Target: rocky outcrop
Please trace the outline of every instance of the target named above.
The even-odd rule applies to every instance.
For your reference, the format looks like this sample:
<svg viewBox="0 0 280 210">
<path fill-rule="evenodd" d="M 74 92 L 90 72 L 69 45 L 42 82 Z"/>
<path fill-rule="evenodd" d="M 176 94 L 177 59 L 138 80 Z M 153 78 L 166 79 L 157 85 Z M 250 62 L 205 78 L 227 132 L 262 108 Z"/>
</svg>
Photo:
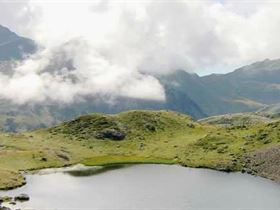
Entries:
<svg viewBox="0 0 280 210">
<path fill-rule="evenodd" d="M 107 139 L 119 141 L 125 139 L 126 134 L 123 131 L 114 129 L 106 129 L 96 132 L 95 138 L 96 137 L 98 139 Z"/>
<path fill-rule="evenodd" d="M 278 144 L 277 146 L 273 146 L 268 148 L 257 151 L 251 154 L 247 157 L 247 161 L 246 166 L 250 171 L 251 173 L 276 181 L 280 183 L 280 147 Z"/>
</svg>

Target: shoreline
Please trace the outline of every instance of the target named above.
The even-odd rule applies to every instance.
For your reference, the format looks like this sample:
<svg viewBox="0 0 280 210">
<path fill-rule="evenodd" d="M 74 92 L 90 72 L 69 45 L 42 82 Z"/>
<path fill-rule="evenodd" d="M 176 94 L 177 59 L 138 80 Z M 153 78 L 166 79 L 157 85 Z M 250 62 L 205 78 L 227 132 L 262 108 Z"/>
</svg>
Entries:
<svg viewBox="0 0 280 210">
<path fill-rule="evenodd" d="M 81 165 L 85 167 L 107 167 L 114 166 L 123 165 L 150 164 L 160 164 L 171 165 L 176 164 L 182 166 L 184 165 L 179 164 L 179 163 L 169 159 L 159 158 L 150 158 L 140 157 L 142 158 L 136 157 L 138 158 L 127 156 L 120 156 L 120 158 L 116 160 L 109 160 L 109 156 L 105 156 L 106 161 L 104 161 L 104 156 L 99 156 L 101 157 L 95 157 L 87 159 L 84 160 L 79 162 L 75 162 L 71 164 L 66 164 L 61 166 L 47 167 L 41 167 L 24 170 L 17 172 L 23 177 L 22 182 L 13 186 L 5 187 L 1 188 L 0 186 L 0 191 L 7 191 L 19 188 L 27 184 L 25 176 L 27 174 L 35 174 L 40 171 L 45 170 L 51 170 L 62 169 L 70 168 L 79 165 Z M 99 161 L 93 162 L 93 161 L 97 159 L 101 159 Z M 127 160 L 123 160 L 126 159 L 127 157 Z"/>
<path fill-rule="evenodd" d="M 255 173 L 249 173 L 244 170 L 235 170 L 227 168 L 228 169 L 222 168 L 217 168 L 201 166 L 193 166 L 184 164 L 170 159 L 156 158 L 144 159 L 144 157 L 139 158 L 126 156 L 121 156 L 119 159 L 109 160 L 109 157 L 105 158 L 108 160 L 104 161 L 103 157 L 95 157 L 76 163 L 64 165 L 60 167 L 45 167 L 34 169 L 20 171 L 21 176 L 22 176 L 24 181 L 18 185 L 13 186 L 5 188 L 0 188 L 0 191 L 5 192 L 16 189 L 22 187 L 27 184 L 25 175 L 30 174 L 36 174 L 43 175 L 53 173 L 69 172 L 74 171 L 87 170 L 94 167 L 101 167 L 101 169 L 117 166 L 127 165 L 150 164 L 176 165 L 187 168 L 198 169 L 205 169 L 212 170 L 220 172 L 229 173 L 240 173 L 262 178 L 277 183 L 275 184 L 280 184 L 279 180 L 275 180 L 265 176 Z M 103 159 L 101 161 L 92 162 L 97 159 Z M 157 161 L 154 160 L 157 159 Z M 128 160 L 123 160 L 126 159 Z"/>
</svg>

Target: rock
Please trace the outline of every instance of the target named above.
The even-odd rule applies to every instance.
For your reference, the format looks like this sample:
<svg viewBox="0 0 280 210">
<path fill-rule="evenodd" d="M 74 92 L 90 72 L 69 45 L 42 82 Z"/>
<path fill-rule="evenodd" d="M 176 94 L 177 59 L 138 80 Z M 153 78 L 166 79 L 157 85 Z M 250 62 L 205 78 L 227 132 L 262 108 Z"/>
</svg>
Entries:
<svg viewBox="0 0 280 210">
<path fill-rule="evenodd" d="M 4 207 L 0 207 L 0 210 L 12 210 L 10 208 L 6 207 L 2 206 Z"/>
<path fill-rule="evenodd" d="M 14 201 L 12 201 L 8 204 L 15 205 L 16 205 L 16 202 Z"/>
<path fill-rule="evenodd" d="M 152 132 L 156 131 L 156 128 L 153 124 L 147 123 L 145 126 L 147 130 L 152 131 Z"/>
<path fill-rule="evenodd" d="M 17 196 L 13 199 L 16 201 L 28 201 L 30 199 L 28 195 L 26 194 L 21 194 Z"/>
<path fill-rule="evenodd" d="M 228 172 L 232 172 L 232 169 L 229 167 L 224 167 L 222 170 L 222 171 L 230 173 Z"/>
<path fill-rule="evenodd" d="M 47 160 L 47 158 L 46 157 L 42 157 L 41 160 L 41 161 L 46 162 Z"/>
<path fill-rule="evenodd" d="M 114 129 L 103 129 L 105 130 L 98 131 L 95 135 L 96 138 L 99 139 L 109 139 L 119 141 L 119 140 L 123 140 L 126 136 L 126 134 L 122 131 Z"/>
<path fill-rule="evenodd" d="M 142 150 L 144 149 L 145 145 L 144 143 L 140 143 L 139 149 Z"/>
<path fill-rule="evenodd" d="M 253 171 L 250 169 L 246 169 L 246 173 L 249 174 L 253 174 Z"/>
<path fill-rule="evenodd" d="M 58 157 L 66 161 L 69 161 L 70 159 L 70 157 L 66 154 L 62 152 L 58 152 L 57 155 Z"/>
<path fill-rule="evenodd" d="M 195 125 L 193 123 L 189 123 L 187 126 L 190 128 L 195 128 Z"/>
<path fill-rule="evenodd" d="M 0 203 L 7 202 L 11 201 L 12 199 L 12 197 L 6 196 L 2 196 L 4 197 L 0 197 Z"/>
</svg>

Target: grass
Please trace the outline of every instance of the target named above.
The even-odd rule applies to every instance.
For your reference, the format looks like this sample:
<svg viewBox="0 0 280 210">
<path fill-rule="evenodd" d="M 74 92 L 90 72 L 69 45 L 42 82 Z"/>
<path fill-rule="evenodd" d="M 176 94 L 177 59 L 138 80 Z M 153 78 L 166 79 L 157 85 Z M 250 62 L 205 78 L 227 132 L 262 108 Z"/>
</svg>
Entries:
<svg viewBox="0 0 280 210">
<path fill-rule="evenodd" d="M 23 185 L 25 181 L 20 171 L 54 167 L 61 167 L 78 163 L 92 166 L 99 165 L 146 163 L 179 164 L 194 167 L 203 167 L 229 171 L 242 170 L 247 166 L 245 160 L 247 155 L 259 150 L 279 144 L 280 127 L 278 122 L 266 123 L 259 123 L 255 125 L 233 126 L 223 127 L 196 122 L 188 116 L 179 113 L 167 111 L 130 111 L 114 115 L 90 114 L 62 124 L 53 128 L 37 130 L 18 134 L 0 134 L 0 189 L 6 189 Z M 124 134 L 124 140 L 116 139 L 114 135 L 120 133 Z"/>
<path fill-rule="evenodd" d="M 7 189 L 11 189 L 17 187 L 19 187 L 25 184 L 25 180 L 23 176 L 17 172 L 13 171 L 10 171 L 1 169 L 0 172 L 1 181 L 0 182 L 0 190 Z"/>
<path fill-rule="evenodd" d="M 120 164 L 165 164 L 173 164 L 177 163 L 176 160 L 167 159 L 155 157 L 149 157 L 131 156 L 97 156 L 99 157 L 95 157 L 89 158 L 83 161 L 82 163 L 87 166 L 104 166 Z"/>
</svg>

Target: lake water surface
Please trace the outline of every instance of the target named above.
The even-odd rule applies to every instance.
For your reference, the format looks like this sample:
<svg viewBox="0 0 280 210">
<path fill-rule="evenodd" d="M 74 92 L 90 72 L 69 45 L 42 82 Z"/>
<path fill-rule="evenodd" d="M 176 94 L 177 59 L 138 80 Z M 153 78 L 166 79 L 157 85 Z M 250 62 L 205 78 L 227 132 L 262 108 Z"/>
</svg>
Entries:
<svg viewBox="0 0 280 210">
<path fill-rule="evenodd" d="M 96 209 L 100 210 L 107 209 L 134 210 L 150 209 L 148 210 L 168 209 L 185 210 L 189 209 L 202 210 L 208 210 L 256 209 L 260 210 L 269 209 L 280 209 L 280 185 L 268 180 L 261 178 L 239 173 L 226 173 L 203 169 L 194 169 L 182 167 L 174 165 L 132 165 L 120 168 L 102 169 L 77 170 L 70 172 L 66 172 L 46 173 L 46 171 L 40 174 L 27 175 L 27 185 L 17 189 L 5 192 L 0 192 L 0 194 L 11 195 L 17 195 L 21 193 L 26 193 L 31 197 L 30 201 L 24 203 L 20 203 L 16 208 L 46 210 L 91 210 Z"/>
</svg>

